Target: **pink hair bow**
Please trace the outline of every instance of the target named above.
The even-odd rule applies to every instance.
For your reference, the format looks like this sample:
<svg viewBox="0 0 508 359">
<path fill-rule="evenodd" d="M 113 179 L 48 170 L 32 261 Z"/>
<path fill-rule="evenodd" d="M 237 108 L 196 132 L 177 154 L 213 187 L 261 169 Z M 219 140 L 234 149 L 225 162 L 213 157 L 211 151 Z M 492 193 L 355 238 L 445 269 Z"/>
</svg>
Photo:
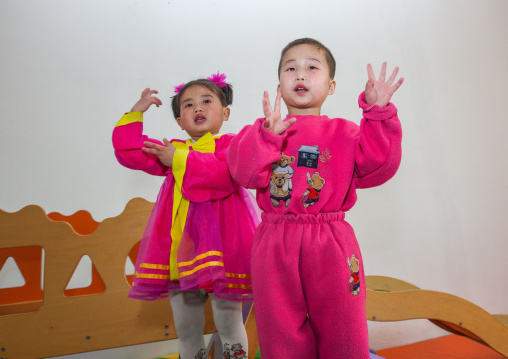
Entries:
<svg viewBox="0 0 508 359">
<path fill-rule="evenodd" d="M 209 80 L 215 83 L 220 87 L 224 87 L 227 86 L 226 81 L 225 83 L 226 77 L 227 76 L 223 73 L 221 74 L 218 70 L 217 74 L 213 74 L 212 76 L 206 78 Z"/>
<path fill-rule="evenodd" d="M 222 75 L 218 70 L 217 74 L 214 74 L 206 78 L 210 81 L 216 83 L 219 87 L 223 87 L 227 86 L 227 83 L 225 82 L 226 78 L 226 76 L 223 72 Z M 181 91 L 186 84 L 187 83 L 183 83 L 179 85 L 174 87 L 174 92 L 177 94 Z"/>
</svg>

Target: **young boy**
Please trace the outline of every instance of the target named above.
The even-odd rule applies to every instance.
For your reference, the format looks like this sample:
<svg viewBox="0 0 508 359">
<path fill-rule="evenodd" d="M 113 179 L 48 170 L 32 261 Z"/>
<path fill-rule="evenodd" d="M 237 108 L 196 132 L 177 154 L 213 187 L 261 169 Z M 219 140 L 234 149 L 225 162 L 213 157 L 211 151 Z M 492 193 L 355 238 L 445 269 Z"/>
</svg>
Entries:
<svg viewBox="0 0 508 359">
<path fill-rule="evenodd" d="M 251 255 L 252 279 L 256 318 L 262 358 L 327 358 L 360 359 L 369 358 L 368 337 L 365 310 L 366 291 L 361 253 L 352 228 L 344 219 L 346 213 L 356 202 L 356 189 L 377 186 L 391 178 L 399 167 L 401 155 L 401 129 L 395 106 L 388 101 L 403 81 L 402 77 L 393 85 L 398 69 L 385 82 L 386 62 L 382 67 L 380 78 L 376 80 L 371 66 L 367 66 L 369 79 L 358 101 L 364 113 L 361 125 L 339 118 L 333 119 L 321 115 L 321 106 L 328 96 L 335 92 L 335 61 L 329 50 L 317 40 L 305 38 L 293 41 L 283 49 L 279 65 L 279 84 L 275 107 L 271 107 L 267 92 L 263 93 L 263 106 L 265 117 L 244 128 L 231 143 L 228 152 L 228 163 L 232 176 L 240 185 L 257 190 L 257 201 L 262 211 L 262 221 L 255 233 Z M 287 120 L 282 120 L 280 114 L 280 97 L 286 104 L 289 114 Z"/>
</svg>

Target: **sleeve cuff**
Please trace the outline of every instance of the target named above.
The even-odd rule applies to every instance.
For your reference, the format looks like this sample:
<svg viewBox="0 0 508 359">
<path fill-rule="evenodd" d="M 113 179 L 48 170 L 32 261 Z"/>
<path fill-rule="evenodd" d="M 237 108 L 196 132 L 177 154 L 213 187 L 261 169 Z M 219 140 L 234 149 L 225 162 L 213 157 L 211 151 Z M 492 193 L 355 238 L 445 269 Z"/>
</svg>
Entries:
<svg viewBox="0 0 508 359">
<path fill-rule="evenodd" d="M 125 113 L 122 117 L 118 122 L 115 127 L 117 127 L 125 125 L 136 122 L 143 122 L 143 112 L 140 111 L 138 112 Z"/>
<path fill-rule="evenodd" d="M 265 129 L 264 124 L 266 118 L 261 118 L 256 121 L 259 126 L 258 131 L 259 131 L 261 140 L 266 144 L 268 148 L 275 150 L 280 152 L 284 141 L 286 137 L 287 131 L 286 131 L 280 135 L 277 135 Z"/>
<path fill-rule="evenodd" d="M 363 91 L 358 98 L 359 107 L 363 109 L 363 117 L 368 120 L 377 120 L 379 121 L 388 119 L 395 115 L 397 111 L 396 107 L 391 102 L 383 108 L 377 105 L 367 104 L 365 101 L 365 94 Z"/>
</svg>

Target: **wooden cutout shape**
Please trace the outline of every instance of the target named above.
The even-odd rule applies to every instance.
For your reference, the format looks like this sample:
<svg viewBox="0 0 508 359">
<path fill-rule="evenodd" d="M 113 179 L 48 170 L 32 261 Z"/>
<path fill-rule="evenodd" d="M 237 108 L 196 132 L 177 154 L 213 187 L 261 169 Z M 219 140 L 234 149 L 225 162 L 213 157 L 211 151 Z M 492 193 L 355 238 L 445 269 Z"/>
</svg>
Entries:
<svg viewBox="0 0 508 359">
<path fill-rule="evenodd" d="M 6 285 L 0 282 L 0 289 L 14 288 L 23 287 L 26 283 L 26 282 L 16 262 L 13 257 L 9 257 L 3 262 L 5 263 L 0 263 L 0 275 L 6 276 L 8 282 L 15 282 L 16 284 L 12 284 Z M 12 274 L 5 274 L 9 271 Z"/>
<path fill-rule="evenodd" d="M 12 257 L 15 261 L 25 281 L 25 285 L 18 287 L 0 289 L 0 316 L 10 314 L 34 312 L 40 309 L 43 303 L 43 291 L 41 288 L 42 253 L 43 249 L 38 245 L 7 248 L 0 248 L 0 264 L 3 266 L 8 257 Z"/>
<path fill-rule="evenodd" d="M 64 296 L 68 297 L 99 294 L 105 292 L 106 288 L 105 284 L 90 257 L 92 267 L 91 268 L 91 281 L 90 285 L 86 287 L 67 289 L 72 278 L 76 272 L 82 260 L 86 255 L 83 255 L 78 263 L 75 268 L 72 275 L 67 283 L 66 288 L 63 292 Z"/>
<path fill-rule="evenodd" d="M 141 241 L 138 241 L 129 252 L 128 257 L 131 261 L 134 266 L 135 266 L 136 261 L 140 246 Z M 133 284 L 134 274 L 130 274 L 128 275 L 126 274 L 125 276 L 127 281 L 131 287 Z"/>
</svg>

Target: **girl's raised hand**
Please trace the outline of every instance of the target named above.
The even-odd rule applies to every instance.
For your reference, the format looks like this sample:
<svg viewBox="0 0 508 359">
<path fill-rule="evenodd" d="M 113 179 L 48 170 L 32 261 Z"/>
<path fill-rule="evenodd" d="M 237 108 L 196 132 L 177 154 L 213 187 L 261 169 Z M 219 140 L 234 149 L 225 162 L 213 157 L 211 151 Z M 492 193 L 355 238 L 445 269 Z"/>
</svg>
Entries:
<svg viewBox="0 0 508 359">
<path fill-rule="evenodd" d="M 163 104 L 159 98 L 151 95 L 157 94 L 158 92 L 157 90 L 153 90 L 149 88 L 146 88 L 142 93 L 141 98 L 133 107 L 130 112 L 139 112 L 139 111 L 143 112 L 147 111 L 149 107 L 153 104 L 154 104 L 158 107 Z"/>
<path fill-rule="evenodd" d="M 175 151 L 176 151 L 176 147 L 169 142 L 165 137 L 163 140 L 164 146 L 152 142 L 146 141 L 143 144 L 149 147 L 143 147 L 142 150 L 144 152 L 156 155 L 163 164 L 169 167 L 172 167 L 172 163 Z"/>
<path fill-rule="evenodd" d="M 389 103 L 392 96 L 396 90 L 400 87 L 403 82 L 404 78 L 402 77 L 394 84 L 395 79 L 400 68 L 395 67 L 389 79 L 385 82 L 386 68 L 387 64 L 385 61 L 382 65 L 381 72 L 378 80 L 376 80 L 372 67 L 369 63 L 367 66 L 368 78 L 369 78 L 365 88 L 365 103 L 378 105 L 383 108 Z"/>
<path fill-rule="evenodd" d="M 280 135 L 295 123 L 296 119 L 292 118 L 284 122 L 281 118 L 280 110 L 281 94 L 279 89 L 278 89 L 275 103 L 275 107 L 272 109 L 269 98 L 268 92 L 264 90 L 264 94 L 262 102 L 265 119 L 264 125 L 267 130 L 277 135 Z"/>
</svg>

